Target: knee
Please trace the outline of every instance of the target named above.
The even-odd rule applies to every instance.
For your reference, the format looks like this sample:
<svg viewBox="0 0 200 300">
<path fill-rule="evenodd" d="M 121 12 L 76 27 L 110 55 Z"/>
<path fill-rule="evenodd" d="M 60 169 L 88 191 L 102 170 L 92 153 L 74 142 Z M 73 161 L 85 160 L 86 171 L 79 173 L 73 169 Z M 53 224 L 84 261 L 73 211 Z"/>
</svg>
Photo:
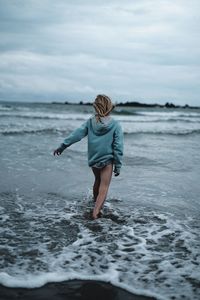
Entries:
<svg viewBox="0 0 200 300">
<path fill-rule="evenodd" d="M 99 193 L 102 194 L 106 194 L 108 190 L 108 187 L 106 186 L 100 186 Z"/>
</svg>

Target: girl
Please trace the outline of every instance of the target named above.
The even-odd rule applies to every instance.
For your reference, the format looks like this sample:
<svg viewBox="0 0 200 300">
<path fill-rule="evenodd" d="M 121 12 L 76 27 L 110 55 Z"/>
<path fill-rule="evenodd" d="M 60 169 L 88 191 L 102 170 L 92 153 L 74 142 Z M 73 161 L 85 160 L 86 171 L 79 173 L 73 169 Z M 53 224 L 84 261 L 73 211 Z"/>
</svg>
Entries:
<svg viewBox="0 0 200 300">
<path fill-rule="evenodd" d="M 77 142 L 87 135 L 88 137 L 88 164 L 92 169 L 95 179 L 93 187 L 93 193 L 95 204 L 93 212 L 93 218 L 95 219 L 99 217 L 101 209 L 106 198 L 112 175 L 113 167 L 114 164 L 114 170 L 115 176 L 119 176 L 122 163 L 123 149 L 123 133 L 120 124 L 110 116 L 110 114 L 114 107 L 109 97 L 105 95 L 98 95 L 93 104 L 95 111 L 95 116 L 90 118 L 79 128 L 72 132 L 54 152 L 54 155 L 60 155 L 64 150 L 64 149 Z"/>
</svg>

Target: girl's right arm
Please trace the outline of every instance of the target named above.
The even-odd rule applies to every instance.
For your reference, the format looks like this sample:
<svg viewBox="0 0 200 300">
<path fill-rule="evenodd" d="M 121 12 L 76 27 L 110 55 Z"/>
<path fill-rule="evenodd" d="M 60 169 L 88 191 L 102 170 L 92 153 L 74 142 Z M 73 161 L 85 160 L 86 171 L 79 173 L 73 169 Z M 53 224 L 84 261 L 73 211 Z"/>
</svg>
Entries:
<svg viewBox="0 0 200 300">
<path fill-rule="evenodd" d="M 69 136 L 65 138 L 63 142 L 54 152 L 54 157 L 57 153 L 57 155 L 60 155 L 66 148 L 79 141 L 83 138 L 88 134 L 88 123 L 87 121 L 81 125 L 82 126 L 78 128 L 72 132 Z"/>
</svg>

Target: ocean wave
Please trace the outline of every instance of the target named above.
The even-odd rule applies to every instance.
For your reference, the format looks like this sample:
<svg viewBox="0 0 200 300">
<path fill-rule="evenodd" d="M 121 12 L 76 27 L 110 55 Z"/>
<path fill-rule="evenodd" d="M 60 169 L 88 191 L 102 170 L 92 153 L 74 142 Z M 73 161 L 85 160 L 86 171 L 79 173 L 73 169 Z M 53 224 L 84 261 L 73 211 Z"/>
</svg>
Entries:
<svg viewBox="0 0 200 300">
<path fill-rule="evenodd" d="M 23 106 L 18 106 L 4 105 L 0 104 L 0 115 L 6 114 L 10 114 L 14 116 L 24 117 L 28 116 L 31 117 L 50 117 L 48 118 L 54 117 L 58 118 L 76 114 L 80 114 L 86 116 L 91 114 L 92 110 L 87 112 L 80 108 L 75 106 L 74 110 L 70 110 L 66 109 L 56 110 L 50 107 L 41 107 L 27 106 L 29 107 Z M 118 108 L 112 112 L 114 115 L 125 116 L 133 116 L 158 117 L 162 119 L 163 117 L 170 118 L 196 118 L 200 118 L 200 110 L 196 111 L 170 110 L 161 109 L 163 110 L 141 109 L 125 109 L 127 108 L 120 109 Z"/>
<path fill-rule="evenodd" d="M 130 111 L 123 109 L 125 110 L 115 110 L 113 113 L 116 115 L 137 115 L 139 114 L 135 111 Z"/>
<path fill-rule="evenodd" d="M 195 117 L 200 118 L 200 112 L 190 112 L 174 111 L 168 111 L 170 112 L 162 111 L 141 111 L 139 112 L 138 110 L 137 114 L 139 115 L 148 116 L 160 116 L 164 117 L 162 116 L 170 117 L 168 116 L 173 117 L 186 117 L 190 118 Z"/>
<path fill-rule="evenodd" d="M 44 128 L 42 129 L 8 129 L 0 130 L 0 134 L 5 135 L 16 135 L 33 134 L 51 134 L 62 133 L 66 133 L 66 130 L 64 130 L 53 128 Z"/>
<path fill-rule="evenodd" d="M 179 122 L 186 123 L 200 123 L 200 119 L 196 119 L 176 118 L 177 119 L 171 118 L 165 118 L 159 119 L 161 118 L 157 118 L 153 117 L 155 118 L 146 118 L 140 119 L 142 118 L 129 119 L 129 120 L 121 118 L 121 119 L 118 120 L 121 122 L 138 123 L 170 123 L 175 123 Z"/>
<path fill-rule="evenodd" d="M 68 114 L 50 113 L 32 112 L 23 112 L 25 113 L 19 112 L 9 112 L 5 111 L 7 112 L 0 113 L 0 117 L 3 117 L 7 118 L 9 117 L 13 118 L 32 119 L 51 120 L 51 119 L 58 120 L 85 120 L 89 118 L 91 116 L 88 114 L 80 114 L 76 113 Z"/>
<path fill-rule="evenodd" d="M 134 116 L 130 114 L 126 114 L 128 115 L 118 115 L 113 117 L 117 119 L 117 120 L 123 123 L 127 122 L 132 123 L 175 123 L 179 122 L 184 123 L 200 123 L 200 118 L 194 116 L 190 118 L 191 117 L 182 116 L 176 117 L 164 115 L 159 117 L 155 115 L 146 115 L 138 114 Z M 0 117 L 3 118 L 15 118 L 19 119 L 36 120 L 57 120 L 78 121 L 85 121 L 92 116 L 90 115 L 92 114 L 82 114 L 78 113 L 68 114 L 43 113 L 18 113 L 14 112 L 10 113 L 6 111 L 7 112 L 1 113 L 0 112 Z"/>
<path fill-rule="evenodd" d="M 10 111 L 16 112 L 14 111 L 22 112 L 31 111 L 33 108 L 27 106 L 26 108 L 26 106 L 22 106 L 9 104 L 0 104 L 0 112 L 4 112 L 8 111 L 12 112 Z"/>
<path fill-rule="evenodd" d="M 127 136 L 129 136 L 137 134 L 157 135 L 174 135 L 181 136 L 195 134 L 200 134 L 200 129 L 185 129 L 181 130 L 182 129 L 178 130 L 142 130 L 131 132 L 124 131 L 124 134 Z"/>
<path fill-rule="evenodd" d="M 65 129 L 57 128 L 34 128 L 36 129 L 28 128 L 27 129 L 21 128 L 15 129 L 11 129 L 3 128 L 5 129 L 0 129 L 0 134 L 5 135 L 14 135 L 35 134 L 57 134 L 57 133 L 61 134 L 65 134 L 69 133 L 74 129 L 64 128 Z M 200 129 L 187 129 L 173 130 L 175 129 L 167 130 L 148 130 L 141 129 L 137 130 L 129 131 L 124 130 L 124 132 L 125 136 L 130 137 L 137 134 L 154 135 L 175 135 L 180 136 L 196 134 L 200 134 Z"/>
<path fill-rule="evenodd" d="M 12 106 L 6 105 L 4 105 L 0 104 L 0 111 L 9 111 L 13 109 Z"/>
</svg>

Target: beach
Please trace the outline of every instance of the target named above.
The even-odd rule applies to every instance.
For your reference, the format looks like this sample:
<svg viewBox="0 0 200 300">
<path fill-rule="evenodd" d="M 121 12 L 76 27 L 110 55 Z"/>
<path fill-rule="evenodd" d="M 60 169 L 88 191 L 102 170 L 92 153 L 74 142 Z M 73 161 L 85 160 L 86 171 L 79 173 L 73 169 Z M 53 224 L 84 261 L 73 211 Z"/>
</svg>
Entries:
<svg viewBox="0 0 200 300">
<path fill-rule="evenodd" d="M 102 217 L 94 221 L 91 217 L 93 205 L 92 191 L 93 175 L 87 164 L 87 138 L 65 150 L 61 156 L 54 157 L 53 152 L 66 136 L 88 119 L 93 113 L 92 106 L 80 105 L 17 103 L 2 103 L 0 105 L 0 155 L 1 159 L 0 178 L 0 285 L 0 299 L 87 299 L 97 291 L 99 295 L 105 293 L 102 299 L 155 299 L 187 299 L 198 300 L 200 296 L 200 203 L 199 199 L 200 191 L 199 179 L 200 175 L 200 110 L 192 109 L 117 107 L 112 115 L 121 123 L 124 133 L 124 155 L 122 171 L 119 177 L 114 177 L 102 213 Z"/>
<path fill-rule="evenodd" d="M 105 299 L 104 300 L 152 300 L 156 299 L 152 297 L 148 297 L 137 295 L 135 295 L 124 290 L 113 286 L 107 283 L 92 281 L 83 281 L 77 280 L 75 281 L 70 281 L 59 283 L 50 283 L 40 288 L 31 289 L 15 288 L 7 288 L 3 286 L 0 286 L 0 294 L 2 300 L 13 300 L 17 299 L 26 300 L 28 299 L 33 300 L 37 299 L 50 300 L 90 300 L 94 299 L 99 300 Z"/>
</svg>

